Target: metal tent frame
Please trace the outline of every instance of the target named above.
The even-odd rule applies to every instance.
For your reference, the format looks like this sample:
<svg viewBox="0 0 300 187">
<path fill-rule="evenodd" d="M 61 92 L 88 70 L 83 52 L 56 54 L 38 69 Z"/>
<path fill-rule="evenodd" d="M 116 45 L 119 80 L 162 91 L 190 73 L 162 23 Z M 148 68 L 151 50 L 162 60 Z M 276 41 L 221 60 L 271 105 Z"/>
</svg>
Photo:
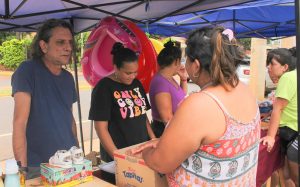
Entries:
<svg viewBox="0 0 300 187">
<path fill-rule="evenodd" d="M 43 21 L 50 18 L 58 18 L 68 20 L 74 27 L 75 33 L 79 33 L 85 31 L 90 30 L 95 27 L 100 19 L 108 15 L 130 20 L 136 23 L 144 30 L 152 34 L 160 34 L 168 36 L 175 35 L 185 35 L 195 28 L 202 26 L 220 24 L 235 31 L 239 37 L 257 37 L 264 38 L 274 36 L 287 36 L 296 35 L 297 61 L 298 70 L 300 66 L 300 12 L 299 14 L 300 6 L 299 0 L 229 0 L 225 1 L 219 0 L 187 0 L 183 1 L 177 0 L 102 0 L 100 4 L 98 0 L 0 0 L 0 31 L 12 31 L 27 32 L 36 31 Z M 239 12 L 247 9 L 253 13 L 254 9 L 262 20 L 247 18 L 241 18 Z M 288 15 L 285 20 L 280 19 L 284 14 L 274 13 L 267 7 L 276 7 L 278 11 L 285 9 L 285 14 Z M 74 69 L 75 68 L 75 76 L 78 95 L 79 95 L 77 69 L 75 57 Z M 81 141 L 83 146 L 83 140 L 81 118 L 81 111 L 79 110 Z M 300 107 L 298 103 L 298 116 L 300 116 Z M 297 90 L 300 90 L 300 82 L 298 81 Z M 297 73 L 297 81 L 300 80 L 300 75 Z M 258 14 L 267 12 L 271 15 Z M 224 19 L 215 19 L 219 17 L 224 16 Z M 77 105 L 80 109 L 80 98 Z M 256 24 L 260 24 L 260 27 L 255 27 Z M 298 93 L 298 102 L 300 98 Z"/>
</svg>

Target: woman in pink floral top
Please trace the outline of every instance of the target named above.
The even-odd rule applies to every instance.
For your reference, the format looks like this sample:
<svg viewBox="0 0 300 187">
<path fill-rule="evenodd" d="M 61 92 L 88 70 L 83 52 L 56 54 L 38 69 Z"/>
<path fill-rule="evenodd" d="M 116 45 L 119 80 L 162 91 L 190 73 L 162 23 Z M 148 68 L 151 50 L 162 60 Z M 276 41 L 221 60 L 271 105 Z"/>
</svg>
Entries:
<svg viewBox="0 0 300 187">
<path fill-rule="evenodd" d="M 174 187 L 181 186 L 185 187 L 192 186 L 256 186 L 256 179 L 259 139 L 260 137 L 260 116 L 257 104 L 256 99 L 247 86 L 240 82 L 236 73 L 236 69 L 243 56 L 241 49 L 237 44 L 235 39 L 231 30 L 220 27 L 211 28 L 207 27 L 194 31 L 188 38 L 186 52 L 187 56 L 186 69 L 192 81 L 201 87 L 200 93 L 193 94 L 183 101 L 165 131 L 160 140 L 153 140 L 139 147 L 134 152 L 142 152 L 143 157 L 147 165 L 151 168 L 161 173 L 166 173 L 169 185 Z"/>
</svg>

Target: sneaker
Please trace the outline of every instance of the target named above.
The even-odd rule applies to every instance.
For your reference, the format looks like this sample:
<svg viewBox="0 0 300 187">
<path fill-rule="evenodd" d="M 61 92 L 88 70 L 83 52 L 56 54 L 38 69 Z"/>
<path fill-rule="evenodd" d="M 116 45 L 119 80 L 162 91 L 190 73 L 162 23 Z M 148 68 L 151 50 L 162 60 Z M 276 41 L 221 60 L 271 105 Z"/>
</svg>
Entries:
<svg viewBox="0 0 300 187">
<path fill-rule="evenodd" d="M 83 164 L 84 160 L 84 156 L 83 151 L 82 149 L 75 146 L 74 146 L 68 151 L 70 151 L 72 158 L 73 165 L 74 164 Z"/>
<path fill-rule="evenodd" d="M 59 150 L 49 159 L 49 163 L 50 165 L 64 168 L 71 168 L 72 166 L 72 160 L 70 151 L 63 150 Z"/>
</svg>

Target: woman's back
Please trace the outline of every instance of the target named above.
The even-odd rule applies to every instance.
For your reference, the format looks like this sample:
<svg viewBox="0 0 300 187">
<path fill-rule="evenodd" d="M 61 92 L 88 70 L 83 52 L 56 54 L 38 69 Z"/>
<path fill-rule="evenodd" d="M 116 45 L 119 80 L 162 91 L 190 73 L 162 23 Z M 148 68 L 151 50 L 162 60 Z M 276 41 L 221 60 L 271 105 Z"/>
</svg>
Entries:
<svg viewBox="0 0 300 187">
<path fill-rule="evenodd" d="M 256 115 L 258 104 L 257 106 L 257 101 L 255 97 L 251 92 L 248 86 L 247 86 L 241 82 L 239 82 L 238 86 L 229 91 L 225 90 L 222 86 L 213 87 L 206 90 L 211 93 L 217 97 L 224 106 L 229 114 L 233 117 L 242 122 L 249 122 Z M 210 103 L 207 104 L 213 104 L 213 100 L 209 99 L 206 101 Z M 218 110 L 220 108 L 214 108 Z"/>
<path fill-rule="evenodd" d="M 249 186 L 255 186 L 257 163 L 258 148 L 260 135 L 260 117 L 257 105 L 255 99 L 245 85 L 240 84 L 229 92 L 220 87 L 215 87 L 199 93 L 193 96 L 193 102 L 202 102 L 192 106 L 199 106 L 196 108 L 190 108 L 189 111 L 206 111 L 206 115 L 201 115 L 202 119 L 194 120 L 201 123 L 201 128 L 197 131 L 206 131 L 206 136 L 200 144 L 199 149 L 177 168 L 168 178 L 171 186 L 202 186 L 215 184 L 220 186 L 224 185 Z M 242 97 L 243 95 L 244 99 L 238 99 Z M 213 119 L 211 115 L 215 117 Z"/>
<path fill-rule="evenodd" d="M 185 66 L 191 80 L 201 87 L 202 91 L 191 95 L 182 102 L 176 112 L 158 143 L 151 142 L 145 146 L 152 146 L 153 149 L 143 151 L 143 157 L 146 163 L 153 169 L 162 173 L 169 173 L 168 180 L 171 186 L 256 186 L 257 159 L 260 135 L 260 116 L 256 100 L 247 87 L 239 81 L 236 71 L 237 67 L 244 55 L 242 49 L 235 40 L 233 31 L 217 26 L 215 27 L 204 27 L 194 31 L 188 36 L 186 51 L 187 58 Z"/>
</svg>

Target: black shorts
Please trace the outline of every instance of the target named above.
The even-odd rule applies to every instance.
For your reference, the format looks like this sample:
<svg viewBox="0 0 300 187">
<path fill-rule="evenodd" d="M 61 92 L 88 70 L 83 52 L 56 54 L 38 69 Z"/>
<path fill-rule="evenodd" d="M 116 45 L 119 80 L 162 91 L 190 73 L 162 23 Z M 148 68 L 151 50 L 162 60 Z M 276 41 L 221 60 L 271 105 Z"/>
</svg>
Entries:
<svg viewBox="0 0 300 187">
<path fill-rule="evenodd" d="M 287 149 L 290 144 L 295 140 L 298 135 L 298 132 L 286 126 L 284 126 L 279 128 L 279 133 L 281 148 L 282 153 L 285 155 L 287 154 Z"/>
<path fill-rule="evenodd" d="M 291 142 L 287 148 L 287 156 L 288 160 L 298 163 L 299 163 L 298 158 L 298 146 L 299 134 L 298 137 L 297 137 Z"/>
</svg>

